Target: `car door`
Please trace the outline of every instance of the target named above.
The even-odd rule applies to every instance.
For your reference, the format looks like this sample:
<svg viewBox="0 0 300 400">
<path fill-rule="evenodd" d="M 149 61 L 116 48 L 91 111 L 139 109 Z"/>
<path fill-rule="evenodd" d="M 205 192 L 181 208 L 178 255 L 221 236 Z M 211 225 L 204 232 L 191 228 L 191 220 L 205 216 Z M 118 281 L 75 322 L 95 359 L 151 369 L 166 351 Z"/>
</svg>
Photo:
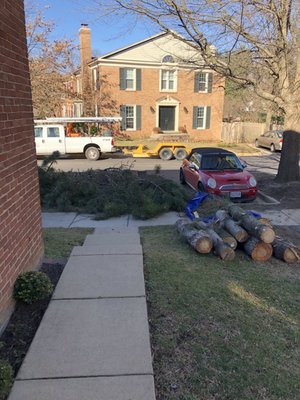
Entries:
<svg viewBox="0 0 300 400">
<path fill-rule="evenodd" d="M 199 175 L 199 169 L 201 161 L 201 157 L 198 153 L 194 153 L 190 158 L 188 164 L 187 162 L 184 169 L 184 173 L 185 177 L 187 183 L 197 190 L 198 188 L 198 184 L 200 176 Z"/>
<path fill-rule="evenodd" d="M 36 126 L 34 127 L 35 139 L 36 151 L 37 155 L 43 155 L 45 150 L 44 145 L 45 145 L 44 134 L 44 127 L 42 126 Z"/>
<path fill-rule="evenodd" d="M 55 151 L 59 151 L 62 154 L 66 153 L 65 152 L 65 142 L 64 131 L 62 126 L 45 126 L 45 130 L 44 143 L 45 152 L 42 154 L 51 154 Z"/>
<path fill-rule="evenodd" d="M 264 147 L 268 147 L 269 149 L 271 142 L 271 132 L 267 132 L 265 133 L 261 136 L 259 141 L 261 146 Z"/>
</svg>

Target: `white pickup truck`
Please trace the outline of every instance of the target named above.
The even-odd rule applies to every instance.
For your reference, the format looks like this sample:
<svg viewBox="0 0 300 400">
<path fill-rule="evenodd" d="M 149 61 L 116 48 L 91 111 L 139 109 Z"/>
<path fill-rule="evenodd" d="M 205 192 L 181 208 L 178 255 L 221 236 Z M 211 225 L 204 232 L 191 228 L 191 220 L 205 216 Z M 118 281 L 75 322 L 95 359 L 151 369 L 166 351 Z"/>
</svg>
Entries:
<svg viewBox="0 0 300 400">
<path fill-rule="evenodd" d="M 114 140 L 112 136 L 89 136 L 70 137 L 66 136 L 66 130 L 64 124 L 72 122 L 103 123 L 107 124 L 119 122 L 122 119 L 117 117 L 115 118 L 83 118 L 79 119 L 73 118 L 68 119 L 58 118 L 54 118 L 40 121 L 36 119 L 34 128 L 35 136 L 36 151 L 37 155 L 47 155 L 51 154 L 55 151 L 59 151 L 62 154 L 84 154 L 87 159 L 94 161 L 98 160 L 102 153 L 112 153 L 118 150 L 114 145 Z"/>
</svg>

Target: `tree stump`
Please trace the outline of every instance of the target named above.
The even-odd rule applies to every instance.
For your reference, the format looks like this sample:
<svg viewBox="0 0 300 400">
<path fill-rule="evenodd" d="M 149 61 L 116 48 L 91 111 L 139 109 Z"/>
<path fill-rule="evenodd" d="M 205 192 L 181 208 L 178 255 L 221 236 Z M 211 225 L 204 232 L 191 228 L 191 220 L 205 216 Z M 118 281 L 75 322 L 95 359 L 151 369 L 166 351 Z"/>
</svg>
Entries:
<svg viewBox="0 0 300 400">
<path fill-rule="evenodd" d="M 198 253 L 205 254 L 209 253 L 212 249 L 213 245 L 212 241 L 206 231 L 202 229 L 199 230 L 192 226 L 188 220 L 184 219 L 180 219 L 175 224 L 177 230 Z"/>
<path fill-rule="evenodd" d="M 294 245 L 290 242 L 283 239 L 284 238 L 276 237 L 272 244 L 273 248 L 273 253 L 275 257 L 286 262 L 287 263 L 295 263 L 299 261 L 300 259 L 300 254 L 299 249 L 297 249 L 295 245 Z"/>
<path fill-rule="evenodd" d="M 258 238 L 254 237 L 250 237 L 244 244 L 243 246 L 246 253 L 254 260 L 259 262 L 263 262 L 267 261 L 271 258 L 273 250 L 272 245 L 261 241 Z"/>
</svg>

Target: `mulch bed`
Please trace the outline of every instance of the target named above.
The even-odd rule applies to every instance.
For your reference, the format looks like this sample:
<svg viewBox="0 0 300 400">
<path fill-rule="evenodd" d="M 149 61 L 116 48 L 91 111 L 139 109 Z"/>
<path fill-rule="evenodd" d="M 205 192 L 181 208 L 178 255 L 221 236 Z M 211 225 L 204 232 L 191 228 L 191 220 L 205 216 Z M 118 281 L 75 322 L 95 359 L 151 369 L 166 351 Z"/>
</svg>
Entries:
<svg viewBox="0 0 300 400">
<path fill-rule="evenodd" d="M 16 303 L 15 311 L 13 313 L 7 326 L 0 339 L 0 359 L 5 359 L 10 363 L 16 376 L 24 358 L 27 352 L 37 330 L 50 301 L 50 297 L 49 299 L 39 301 L 32 304 L 27 304 L 20 302 Z M 56 286 L 65 266 L 66 262 L 62 260 L 53 260 L 47 259 L 42 265 L 40 271 L 44 272 L 50 279 L 55 288 Z"/>
</svg>

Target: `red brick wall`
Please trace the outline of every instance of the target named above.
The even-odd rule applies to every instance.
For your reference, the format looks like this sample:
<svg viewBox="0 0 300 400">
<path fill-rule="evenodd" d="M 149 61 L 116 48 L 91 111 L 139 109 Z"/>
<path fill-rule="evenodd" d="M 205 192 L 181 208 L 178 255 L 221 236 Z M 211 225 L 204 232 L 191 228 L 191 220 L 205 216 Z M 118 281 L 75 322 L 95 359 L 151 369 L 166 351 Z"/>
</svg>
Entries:
<svg viewBox="0 0 300 400">
<path fill-rule="evenodd" d="M 120 90 L 119 85 L 119 67 L 102 65 L 100 68 L 100 74 L 105 75 L 111 84 L 111 97 L 116 100 L 119 105 L 126 104 L 142 105 L 142 129 L 138 131 L 127 131 L 133 137 L 148 137 L 152 134 L 152 129 L 157 126 L 157 103 L 159 99 L 169 96 L 179 100 L 179 105 L 178 126 L 185 126 L 191 138 L 192 139 L 202 141 L 221 141 L 221 135 L 224 98 L 224 79 L 214 73 L 213 82 L 212 93 L 194 93 L 194 71 L 184 70 L 179 70 L 177 78 L 177 92 L 162 92 L 159 90 L 160 80 L 160 72 L 158 68 L 142 68 L 142 91 L 134 91 Z M 211 106 L 211 112 L 210 129 L 193 129 L 193 106 Z"/>
<path fill-rule="evenodd" d="M 36 268 L 43 254 L 43 245 L 41 233 L 41 215 L 36 161 L 33 131 L 33 117 L 25 32 L 23 0 L 1 0 L 0 13 L 0 121 L 0 289 L 0 325 L 6 320 L 13 305 L 12 298 L 12 288 L 15 280 L 19 273 L 25 270 Z"/>
</svg>

